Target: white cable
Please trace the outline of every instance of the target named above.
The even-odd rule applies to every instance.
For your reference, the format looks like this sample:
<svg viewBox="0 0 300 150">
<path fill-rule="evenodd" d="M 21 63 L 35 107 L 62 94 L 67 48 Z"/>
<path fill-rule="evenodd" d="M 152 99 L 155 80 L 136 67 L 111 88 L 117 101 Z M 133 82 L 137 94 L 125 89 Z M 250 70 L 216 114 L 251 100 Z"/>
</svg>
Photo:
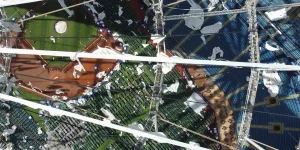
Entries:
<svg viewBox="0 0 300 150">
<path fill-rule="evenodd" d="M 245 138 L 247 142 L 248 142 L 252 145 L 259 150 L 265 150 L 263 148 L 254 142 L 250 139 L 246 137 L 247 138 Z"/>
<path fill-rule="evenodd" d="M 205 65 L 220 66 L 241 67 L 259 68 L 261 70 L 266 70 L 264 69 L 272 70 L 276 70 L 281 71 L 279 70 L 290 71 L 300 71 L 300 66 L 289 65 L 279 64 L 269 64 L 259 63 L 241 62 L 223 61 L 207 60 L 187 59 L 171 58 L 167 58 L 167 57 L 163 59 L 160 57 L 137 56 L 135 56 L 128 54 L 121 55 L 107 54 L 103 54 L 83 53 L 78 53 L 76 56 L 79 58 L 87 58 L 108 59 L 115 59 L 124 60 L 137 61 L 158 62 L 169 63 L 186 64 Z M 56 56 L 73 57 L 77 53 L 75 52 L 56 51 L 44 50 L 30 50 L 22 49 L 4 48 L 0 48 L 0 53 L 20 54 L 33 55 L 39 55 Z M 103 48 L 102 49 L 109 50 L 111 49 Z"/>
<path fill-rule="evenodd" d="M 22 4 L 35 2 L 39 1 L 43 1 L 41 0 L 1 0 L 0 3 L 0 7 L 2 7 L 16 5 Z"/>
<path fill-rule="evenodd" d="M 138 136 L 143 137 L 157 141 L 161 143 L 166 143 L 186 148 L 198 150 L 209 150 L 209 149 L 182 142 L 170 139 L 153 134 L 150 132 L 146 132 L 138 130 L 133 129 L 119 125 L 114 124 L 110 122 L 98 120 L 96 119 L 84 116 L 70 112 L 54 108 L 40 104 L 19 98 L 18 98 L 3 94 L 0 94 L 0 99 L 1 99 L 18 103 L 22 104 L 35 109 L 40 109 L 48 111 L 50 114 L 55 115 L 62 116 L 62 115 L 70 117 L 81 120 L 83 121 L 92 123 L 106 127 L 122 131 Z"/>
</svg>

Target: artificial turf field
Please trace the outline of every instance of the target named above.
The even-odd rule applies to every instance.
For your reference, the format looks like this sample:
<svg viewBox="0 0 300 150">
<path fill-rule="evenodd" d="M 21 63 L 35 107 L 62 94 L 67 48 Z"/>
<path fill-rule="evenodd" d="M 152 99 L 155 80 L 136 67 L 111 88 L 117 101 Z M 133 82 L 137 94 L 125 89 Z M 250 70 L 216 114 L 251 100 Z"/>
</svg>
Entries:
<svg viewBox="0 0 300 150">
<path fill-rule="evenodd" d="M 77 6 L 77 7 L 70 9 L 74 11 L 74 15 L 68 19 L 68 14 L 64 11 L 57 12 L 49 15 L 30 20 L 24 22 L 24 37 L 28 39 L 35 49 L 49 50 L 66 51 L 73 51 L 71 52 L 81 51 L 96 38 L 97 34 L 97 27 L 96 27 L 92 17 L 91 18 L 82 6 Z M 32 14 L 38 15 L 55 10 L 62 8 L 58 2 L 54 0 L 48 0 L 45 5 L 38 7 L 39 2 L 35 3 L 20 5 L 17 7 L 14 6 L 5 8 L 9 18 L 17 17 L 17 21 L 25 15 L 27 11 L 33 9 Z M 69 58 L 56 57 L 48 56 L 44 56 L 44 59 L 53 67 L 62 67 L 66 65 L 70 60 Z M 67 31 L 62 34 L 57 33 L 54 28 L 56 21 L 67 21 Z M 76 4 L 76 0 L 70 0 L 65 2 L 67 6 Z M 50 40 L 50 36 L 55 37 L 55 43 Z"/>
<path fill-rule="evenodd" d="M 35 109 L 27 106 L 23 106 L 23 108 L 31 117 L 32 115 L 33 120 L 41 127 L 44 132 L 45 130 L 45 125 L 43 119 L 39 117 L 38 116 L 40 109 Z M 13 89 L 16 90 L 21 93 L 20 94 L 23 99 L 29 100 L 35 102 L 39 102 L 41 98 L 38 96 L 24 90 L 25 89 L 19 88 L 17 89 Z"/>
<path fill-rule="evenodd" d="M 127 125 L 135 121 L 144 124 L 149 110 L 149 100 L 144 96 L 152 93 L 150 86 L 153 84 L 155 72 L 151 69 L 153 64 L 145 63 L 143 67 L 144 73 L 138 76 L 135 69 L 138 64 L 128 61 L 121 64 L 121 70 L 114 73 L 110 80 L 112 82 L 112 98 L 108 97 L 105 91 L 105 83 L 100 87 L 101 91 L 96 94 L 89 97 L 87 103 L 83 108 L 87 109 L 90 112 L 101 114 L 100 108 L 108 108 L 120 120 L 122 124 Z M 29 21 L 25 25 L 26 31 L 24 35 L 32 44 L 37 49 L 60 50 L 65 51 L 69 50 L 74 51 L 82 50 L 88 44 L 96 38 L 91 37 L 91 39 L 85 38 L 79 38 L 78 36 L 85 36 L 96 35 L 97 28 L 93 25 L 94 23 L 82 7 L 73 8 L 76 15 L 69 19 L 67 17 L 67 13 L 64 11 Z M 120 149 L 128 149 L 138 141 L 131 134 L 125 134 L 119 137 L 119 132 L 114 130 L 91 124 L 87 124 L 87 128 L 90 134 L 84 136 L 85 142 L 82 146 L 79 141 L 73 145 L 73 149 L 107 149 L 111 148 Z M 180 92 L 163 98 L 165 102 L 161 107 L 160 112 L 165 115 L 167 112 L 169 121 L 181 123 L 186 127 L 193 129 L 198 132 L 203 133 L 205 130 L 205 125 L 212 120 L 210 117 L 200 122 L 200 117 L 190 109 L 185 112 L 181 112 L 186 106 L 182 103 L 188 98 L 184 93 L 190 93 L 185 88 L 184 84 L 182 84 Z M 105 24 L 113 31 L 117 31 L 121 35 L 132 35 L 132 31 L 138 35 L 145 35 L 138 29 L 136 21 L 132 18 L 131 9 L 122 4 L 124 13 L 121 20 L 117 14 L 113 15 L 118 9 L 112 9 L 112 7 L 103 7 L 111 13 L 106 12 L 110 16 L 107 16 L 108 20 L 104 20 Z M 206 140 L 200 140 L 197 136 L 191 135 L 189 136 L 183 131 L 163 123 L 159 123 L 159 130 L 165 133 L 169 137 L 187 142 L 191 140 L 202 144 L 207 143 L 209 148 L 214 148 L 214 143 L 209 143 Z M 137 51 L 139 55 L 146 56 L 156 56 L 156 49 L 151 46 L 143 48 L 141 44 L 147 41 L 140 38 L 130 37 L 123 37 L 124 43 L 128 44 L 127 54 L 132 54 Z M 39 14 L 56 9 L 61 8 L 58 2 L 54 0 L 50 0 L 34 14 Z M 55 22 L 61 20 L 68 21 L 68 31 L 62 35 L 55 33 L 54 28 Z M 158 144 L 157 142 L 149 141 L 144 149 L 176 149 L 177 147 L 165 144 Z M 52 130 L 63 122 L 63 118 L 57 117 L 51 117 L 46 120 L 46 126 Z M 52 57 L 45 57 L 52 66 L 62 67 L 66 63 L 70 61 L 67 57 L 63 62 L 61 58 L 55 58 L 53 62 Z M 171 84 L 177 79 L 181 79 L 176 68 L 172 72 L 165 76 L 165 83 Z M 19 18 L 29 10 L 38 4 L 33 2 L 30 6 L 25 7 L 19 6 L 20 13 Z M 117 24 L 112 21 L 119 18 L 123 23 L 130 19 L 134 21 L 130 27 L 123 24 Z M 113 5 L 117 8 L 116 0 L 111 0 L 105 5 Z M 50 40 L 50 36 L 61 36 L 56 39 L 56 45 Z M 148 88 L 142 90 L 139 86 L 143 80 Z M 142 92 L 140 101 L 134 96 Z M 62 38 L 62 36 L 77 36 L 76 38 Z M 76 0 L 72 0 L 69 4 L 66 0 L 68 6 L 74 4 Z M 24 99 L 27 94 L 21 92 L 21 95 Z M 11 7 L 11 14 L 17 8 Z M 128 92 L 133 84 L 132 92 Z M 79 29 L 81 29 L 88 30 L 86 33 Z M 105 105 L 106 103 L 111 105 L 111 108 Z M 89 114 L 85 114 L 91 117 L 96 117 Z M 82 21 L 86 24 L 81 24 Z M 72 22 L 74 25 L 72 28 Z M 116 82 L 118 78 L 119 82 Z"/>
</svg>

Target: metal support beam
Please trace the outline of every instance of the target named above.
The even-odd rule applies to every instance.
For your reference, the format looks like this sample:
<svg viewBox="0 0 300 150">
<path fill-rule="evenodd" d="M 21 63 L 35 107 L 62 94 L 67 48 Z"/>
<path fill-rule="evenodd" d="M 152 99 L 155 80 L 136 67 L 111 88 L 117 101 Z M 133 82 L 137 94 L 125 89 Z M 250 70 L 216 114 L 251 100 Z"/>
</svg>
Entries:
<svg viewBox="0 0 300 150">
<path fill-rule="evenodd" d="M 245 138 L 247 139 L 248 136 L 252 118 L 252 112 L 256 97 L 257 90 L 259 78 L 259 71 L 255 68 L 251 68 L 251 72 L 247 93 L 245 104 L 246 108 L 244 112 L 243 113 L 242 120 L 240 128 L 238 135 L 238 139 L 236 148 L 237 150 L 242 149 L 242 148 L 245 143 Z M 250 54 L 252 64 L 253 63 L 260 63 L 259 45 L 258 42 L 257 21 L 256 9 L 257 1 L 259 0 L 248 0 L 247 2 L 246 0 L 246 5 L 248 17 L 248 21 L 249 27 L 248 26 L 249 34 Z"/>
<path fill-rule="evenodd" d="M 155 77 L 154 81 L 152 97 L 151 98 L 150 109 L 149 114 L 146 120 L 145 129 L 145 131 L 152 132 L 158 132 L 157 121 L 158 114 L 159 108 L 159 103 L 161 99 L 161 92 L 163 80 L 162 63 L 158 62 L 160 63 L 157 63 L 158 68 L 157 68 Z M 154 10 L 155 14 L 155 27 L 156 35 L 164 37 L 164 26 L 163 17 L 162 4 L 162 0 L 153 0 L 153 4 L 152 6 Z M 147 140 L 147 138 L 140 138 L 134 147 L 134 150 L 138 150 L 142 149 L 144 145 Z M 158 43 L 157 43 L 156 47 L 157 53 L 161 52 L 163 46 L 165 51 L 165 44 L 164 40 Z M 154 131 L 153 129 L 154 126 Z"/>
<path fill-rule="evenodd" d="M 0 7 L 3 7 L 17 5 L 22 4 L 36 2 L 41 1 L 43 0 L 0 0 Z"/>
<path fill-rule="evenodd" d="M 0 69 L 1 79 L 2 77 L 0 84 L 0 92 L 3 93 L 9 94 L 14 83 L 10 81 L 9 81 L 8 77 L 10 76 L 10 70 L 11 64 L 12 54 L 8 54 L 2 53 L 0 55 L 1 62 Z M 7 19 L 8 19 L 5 11 L 4 8 L 0 8 L 0 45 L 1 47 L 10 48 L 12 47 L 12 39 L 11 30 L 15 29 L 13 28 L 9 28 L 12 27 L 10 23 L 8 23 Z M 18 24 L 17 27 L 19 27 Z"/>
<path fill-rule="evenodd" d="M 195 149 L 200 150 L 209 150 L 209 149 L 197 146 L 195 146 L 191 144 L 185 143 L 167 138 L 159 136 L 152 134 L 151 133 L 133 129 L 123 126 L 111 123 L 112 122 L 98 120 L 93 118 L 88 117 L 74 113 L 54 108 L 40 104 L 26 100 L 20 98 L 14 97 L 0 93 L 0 99 L 17 103 L 36 109 L 41 109 L 47 111 L 52 115 L 63 116 L 71 117 L 80 120 L 87 122 L 88 122 L 106 127 L 133 134 L 134 135 L 143 137 L 164 143 L 166 143 L 174 145 L 185 148 Z"/>
<path fill-rule="evenodd" d="M 175 15 L 165 16 L 163 18 L 164 21 L 177 20 L 179 20 L 185 18 L 190 18 L 204 16 L 214 16 L 223 15 L 232 14 L 241 13 L 245 13 L 247 12 L 247 8 L 244 8 L 240 9 L 226 10 L 220 11 L 216 11 L 206 12 L 190 14 Z M 296 7 L 300 6 L 300 3 L 294 3 L 290 4 L 285 4 L 276 6 L 258 7 L 257 10 L 263 11 L 267 11 L 267 10 L 271 11 L 275 9 L 283 8 Z"/>
<path fill-rule="evenodd" d="M 31 55 L 54 56 L 59 56 L 75 58 L 73 57 L 75 56 L 79 58 L 86 58 L 107 59 L 113 59 L 126 60 L 144 62 L 158 62 L 167 63 L 186 64 L 203 65 L 220 66 L 239 67 L 243 67 L 256 68 L 262 70 L 275 70 L 296 71 L 300 71 L 300 66 L 291 65 L 277 64 L 268 64 L 260 63 L 242 62 L 224 61 L 208 60 L 186 59 L 170 58 L 166 58 L 162 59 L 157 57 L 137 56 L 130 55 L 126 54 L 122 55 L 122 54 L 118 55 L 100 54 L 86 53 L 68 52 L 62 51 L 40 50 L 28 50 L 24 49 L 4 48 L 0 48 L 0 53 L 19 54 Z M 110 49 L 103 48 L 103 49 L 110 50 Z"/>
</svg>

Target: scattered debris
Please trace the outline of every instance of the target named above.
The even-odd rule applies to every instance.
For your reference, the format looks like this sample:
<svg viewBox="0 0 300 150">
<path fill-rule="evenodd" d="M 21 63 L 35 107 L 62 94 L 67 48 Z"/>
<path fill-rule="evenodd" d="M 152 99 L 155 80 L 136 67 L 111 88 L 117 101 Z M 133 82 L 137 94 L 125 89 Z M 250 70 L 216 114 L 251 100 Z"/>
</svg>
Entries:
<svg viewBox="0 0 300 150">
<path fill-rule="evenodd" d="M 212 10 L 216 7 L 214 6 L 220 1 L 218 0 L 210 0 L 210 2 L 207 8 L 209 12 L 210 11 Z"/>
<path fill-rule="evenodd" d="M 74 15 L 74 11 L 69 9 L 70 8 L 65 8 L 67 7 L 64 1 L 65 0 L 58 0 L 58 1 L 60 4 L 68 14 L 69 15 L 68 18 L 72 17 Z"/>
<path fill-rule="evenodd" d="M 105 71 L 100 71 L 102 72 L 97 73 L 96 77 L 100 79 L 101 78 L 106 76 L 106 75 Z"/>
<path fill-rule="evenodd" d="M 118 20 L 113 21 L 117 23 L 117 24 L 121 24 L 121 22 L 122 21 Z"/>
<path fill-rule="evenodd" d="M 165 88 L 163 91 L 163 93 L 172 92 L 176 93 L 178 89 L 179 85 L 179 81 L 177 80 L 176 79 L 175 83 L 171 84 L 170 86 Z"/>
<path fill-rule="evenodd" d="M 220 57 L 223 57 L 224 53 L 223 50 L 220 49 L 220 47 L 215 47 L 213 50 L 212 56 L 208 57 L 208 59 L 212 60 L 216 60 L 216 55 L 219 54 L 220 54 Z"/>
<path fill-rule="evenodd" d="M 11 129 L 4 129 L 2 133 L 2 136 L 4 136 L 6 141 L 8 140 L 8 136 L 15 133 L 17 126 L 15 125 L 13 125 Z"/>
<path fill-rule="evenodd" d="M 280 87 L 283 83 L 282 84 L 281 79 L 278 73 L 276 72 L 278 71 L 268 71 L 264 70 L 262 74 L 264 86 L 268 88 L 268 92 L 269 92 L 271 97 L 276 97 L 279 92 L 279 85 Z"/>
<path fill-rule="evenodd" d="M 124 7 L 118 6 L 119 8 L 118 14 L 120 17 L 123 13 L 122 8 Z"/>
<path fill-rule="evenodd" d="M 130 18 L 128 21 L 127 19 L 128 25 L 128 26 L 132 24 L 133 22 Z"/>
<path fill-rule="evenodd" d="M 265 13 L 270 20 L 273 21 L 277 21 L 282 19 L 286 19 L 288 17 L 287 15 L 287 11 L 291 8 L 284 8 L 277 10 L 273 11 L 269 11 L 265 12 Z"/>
<path fill-rule="evenodd" d="M 203 118 L 203 115 L 201 113 L 202 110 L 208 105 L 204 100 L 198 93 L 194 92 L 184 103 L 187 107 L 188 106 L 193 109 L 193 111 L 199 115 Z"/>
<path fill-rule="evenodd" d="M 268 43 L 267 41 L 265 44 L 265 48 L 270 51 L 279 51 L 279 46 L 278 45 L 275 47 L 274 47 L 269 44 Z"/>
<path fill-rule="evenodd" d="M 50 36 L 50 40 L 53 41 L 54 44 L 56 42 L 54 37 L 52 36 Z"/>
<path fill-rule="evenodd" d="M 199 17 L 188 18 L 184 18 L 185 22 L 185 25 L 189 28 L 193 30 L 197 30 L 201 29 L 202 26 L 204 21 L 204 14 Z M 193 1 L 195 0 L 187 0 L 190 5 L 191 5 L 190 10 L 188 13 L 188 14 L 203 13 L 203 10 L 200 5 L 199 5 L 195 2 Z"/>
<path fill-rule="evenodd" d="M 142 74 L 144 71 L 140 68 L 143 67 L 143 63 L 140 63 L 137 67 L 136 69 L 138 73 L 138 75 Z"/>
</svg>

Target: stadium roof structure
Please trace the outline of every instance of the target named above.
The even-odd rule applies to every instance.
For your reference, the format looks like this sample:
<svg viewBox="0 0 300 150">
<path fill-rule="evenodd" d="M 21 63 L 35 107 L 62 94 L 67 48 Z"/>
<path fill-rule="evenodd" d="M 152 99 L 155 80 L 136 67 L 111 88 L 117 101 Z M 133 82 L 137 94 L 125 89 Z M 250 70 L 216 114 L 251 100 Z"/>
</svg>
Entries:
<svg viewBox="0 0 300 150">
<path fill-rule="evenodd" d="M 275 1 L 264 0 L 230 1 L 173 0 L 131 1 L 127 2 L 111 1 L 107 2 L 97 1 L 50 1 L 2 0 L 0 4 L 1 20 L 1 88 L 4 94 L 0 94 L 2 100 L 1 124 L 4 136 L 9 142 L 2 141 L 3 148 L 60 149 L 104 149 L 108 148 L 123 149 L 173 149 L 178 147 L 193 149 L 293 149 L 299 144 L 299 70 L 300 72 L 297 28 L 300 2 L 279 0 Z M 57 29 L 57 23 L 63 24 L 62 29 Z M 33 140 L 26 143 L 28 136 Z M 23 139 L 23 145 L 18 138 Z"/>
</svg>

